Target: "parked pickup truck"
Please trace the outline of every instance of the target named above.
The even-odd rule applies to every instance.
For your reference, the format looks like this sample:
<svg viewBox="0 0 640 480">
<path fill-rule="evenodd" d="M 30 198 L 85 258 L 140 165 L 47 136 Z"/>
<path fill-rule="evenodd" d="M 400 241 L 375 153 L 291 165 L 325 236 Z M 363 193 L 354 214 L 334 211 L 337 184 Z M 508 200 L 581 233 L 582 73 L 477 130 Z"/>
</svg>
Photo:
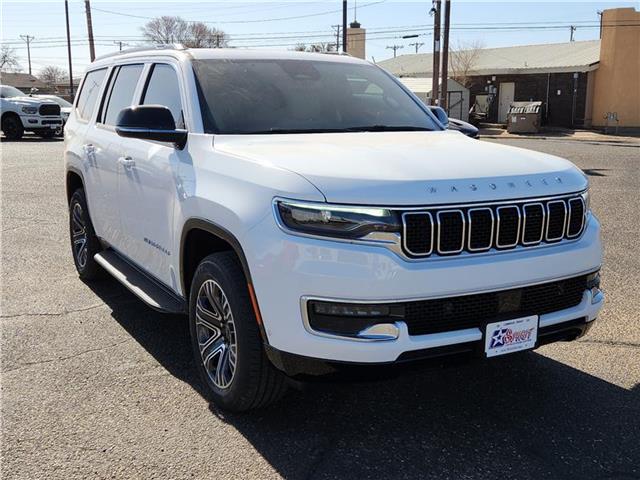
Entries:
<svg viewBox="0 0 640 480">
<path fill-rule="evenodd" d="M 53 101 L 31 97 L 12 86 L 0 85 L 1 116 L 1 129 L 8 141 L 21 139 L 25 131 L 30 131 L 43 138 L 52 138 L 63 125 L 60 106 Z"/>
<path fill-rule="evenodd" d="M 588 178 L 569 161 L 547 154 L 475 140 L 445 128 L 419 99 L 381 68 L 350 56 L 226 49 L 164 48 L 124 52 L 96 60 L 88 69 L 66 127 L 65 163 L 72 254 L 79 277 L 88 282 L 108 272 L 154 309 L 188 315 L 194 359 L 206 390 L 218 407 L 244 411 L 271 403 L 283 394 L 291 378 L 307 378 L 363 369 L 376 375 L 386 368 L 402 369 L 410 361 L 459 356 L 490 358 L 531 350 L 551 342 L 573 340 L 585 334 L 598 315 L 605 299 L 599 288 L 602 253 L 599 222 L 590 211 Z"/>
</svg>

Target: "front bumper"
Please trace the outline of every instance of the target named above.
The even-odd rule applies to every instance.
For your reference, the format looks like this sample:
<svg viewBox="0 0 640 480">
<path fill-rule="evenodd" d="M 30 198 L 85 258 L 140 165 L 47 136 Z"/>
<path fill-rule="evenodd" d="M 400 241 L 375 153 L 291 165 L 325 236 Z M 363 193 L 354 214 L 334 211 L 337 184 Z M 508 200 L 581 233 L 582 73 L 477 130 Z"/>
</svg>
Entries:
<svg viewBox="0 0 640 480">
<path fill-rule="evenodd" d="M 22 115 L 20 116 L 24 129 L 28 130 L 43 129 L 52 129 L 54 130 L 62 127 L 63 123 L 62 117 L 49 116 L 31 115 Z"/>
<path fill-rule="evenodd" d="M 398 321 L 399 337 L 393 341 L 372 342 L 320 336 L 304 327 L 304 299 L 309 297 L 348 302 L 379 302 L 442 298 L 528 286 L 594 272 L 601 267 L 602 251 L 599 222 L 593 216 L 582 237 L 577 241 L 545 247 L 529 249 L 522 248 L 495 254 L 462 256 L 411 262 L 382 247 L 344 243 L 293 236 L 282 232 L 271 218 L 265 218 L 243 241 L 248 262 L 270 349 L 303 357 L 350 363 L 386 363 L 398 361 L 414 352 L 481 342 L 482 330 L 476 328 L 425 335 L 410 335 L 406 325 Z M 594 300 L 590 291 L 585 291 L 582 301 L 575 307 L 540 316 L 540 330 L 581 318 L 587 324 L 596 318 L 603 303 L 602 295 Z"/>
</svg>

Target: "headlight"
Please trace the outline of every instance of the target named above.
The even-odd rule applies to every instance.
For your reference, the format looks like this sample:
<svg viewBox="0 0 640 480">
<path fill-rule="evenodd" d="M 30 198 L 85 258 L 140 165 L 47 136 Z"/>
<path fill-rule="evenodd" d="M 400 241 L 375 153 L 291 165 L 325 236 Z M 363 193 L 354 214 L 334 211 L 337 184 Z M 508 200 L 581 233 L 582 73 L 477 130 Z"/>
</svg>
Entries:
<svg viewBox="0 0 640 480">
<path fill-rule="evenodd" d="M 588 213 L 590 210 L 590 195 L 589 190 L 585 190 L 581 195 L 585 205 L 585 213 Z"/>
<path fill-rule="evenodd" d="M 384 232 L 399 233 L 401 229 L 400 222 L 397 214 L 387 209 L 364 207 L 354 207 L 298 202 L 277 201 L 277 213 L 282 224 L 291 230 L 307 234 L 339 238 L 354 239 L 362 238 L 373 232 Z"/>
<path fill-rule="evenodd" d="M 23 106 L 22 108 L 22 112 L 26 114 L 36 114 L 38 111 L 38 107 L 32 106 Z"/>
</svg>

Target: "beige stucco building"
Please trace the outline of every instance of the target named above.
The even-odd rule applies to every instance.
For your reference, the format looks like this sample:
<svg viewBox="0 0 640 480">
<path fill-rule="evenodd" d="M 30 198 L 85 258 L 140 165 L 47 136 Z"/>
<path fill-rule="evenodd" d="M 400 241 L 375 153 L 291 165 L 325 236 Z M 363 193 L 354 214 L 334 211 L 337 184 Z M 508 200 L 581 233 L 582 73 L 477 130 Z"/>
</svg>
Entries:
<svg viewBox="0 0 640 480">
<path fill-rule="evenodd" d="M 604 10 L 602 18 L 602 36 L 600 46 L 600 56 L 598 68 L 592 72 L 588 88 L 587 100 L 591 99 L 591 105 L 587 104 L 587 109 L 591 108 L 592 125 L 602 127 L 640 127 L 640 12 L 632 8 L 622 8 L 618 9 Z M 613 118 L 610 114 L 615 114 L 617 121 Z"/>
</svg>

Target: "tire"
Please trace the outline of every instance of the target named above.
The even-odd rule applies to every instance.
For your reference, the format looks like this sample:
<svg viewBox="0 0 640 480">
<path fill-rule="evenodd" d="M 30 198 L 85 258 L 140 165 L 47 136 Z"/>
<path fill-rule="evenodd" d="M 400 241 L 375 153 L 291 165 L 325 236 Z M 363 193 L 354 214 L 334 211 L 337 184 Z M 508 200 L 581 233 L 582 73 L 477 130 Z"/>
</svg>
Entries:
<svg viewBox="0 0 640 480">
<path fill-rule="evenodd" d="M 236 255 L 232 252 L 220 252 L 206 257 L 199 265 L 194 275 L 190 293 L 189 314 L 190 331 L 195 362 L 203 382 L 207 387 L 208 395 L 215 405 L 225 410 L 239 412 L 264 407 L 280 399 L 286 391 L 285 375 L 271 364 L 264 351 L 260 332 L 249 296 L 246 279 Z"/>
<path fill-rule="evenodd" d="M 80 188 L 73 193 L 69 203 L 69 226 L 70 238 L 73 260 L 80 278 L 86 281 L 101 279 L 105 277 L 105 272 L 99 264 L 94 260 L 94 255 L 102 251 L 102 247 L 95 233 L 88 211 L 84 190 Z"/>
<path fill-rule="evenodd" d="M 10 115 L 6 115 L 2 120 L 1 128 L 7 140 L 17 140 L 21 139 L 24 133 L 24 129 L 21 121 L 17 115 L 12 114 Z"/>
</svg>

